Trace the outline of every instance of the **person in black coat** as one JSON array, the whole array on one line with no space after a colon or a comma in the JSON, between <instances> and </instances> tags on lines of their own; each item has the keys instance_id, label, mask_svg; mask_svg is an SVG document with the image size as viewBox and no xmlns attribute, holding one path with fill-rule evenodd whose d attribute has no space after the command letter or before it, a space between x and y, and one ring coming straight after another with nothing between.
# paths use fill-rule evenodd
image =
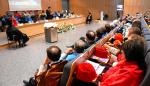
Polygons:
<instances>
[{"instance_id":1,"label":"person in black coat","mask_svg":"<svg viewBox=\"0 0 150 86\"><path fill-rule=\"evenodd\" d=\"M8 40L13 41L17 41L18 42L20 47L25 46L27 41L29 40L29 37L25 34L23 33L18 29L12 25L12 21L10 19L8 23L8 27L6 31L6 32L8 39Z\"/></svg>"},{"instance_id":2,"label":"person in black coat","mask_svg":"<svg viewBox=\"0 0 150 86\"><path fill-rule=\"evenodd\" d=\"M52 19L53 17L52 13L51 12L51 8L50 5L46 11L46 14L47 18L45 19Z\"/></svg>"},{"instance_id":3,"label":"person in black coat","mask_svg":"<svg viewBox=\"0 0 150 86\"><path fill-rule=\"evenodd\" d=\"M90 24L92 21L92 15L89 11L89 13L86 19L86 24Z\"/></svg>"}]
</instances>

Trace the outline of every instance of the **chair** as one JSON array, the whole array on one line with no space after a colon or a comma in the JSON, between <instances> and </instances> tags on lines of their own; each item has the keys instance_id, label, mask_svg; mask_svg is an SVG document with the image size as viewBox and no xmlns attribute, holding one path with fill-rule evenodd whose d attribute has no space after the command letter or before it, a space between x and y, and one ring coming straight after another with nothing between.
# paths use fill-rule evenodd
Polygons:
<instances>
[{"instance_id":1,"label":"chair","mask_svg":"<svg viewBox=\"0 0 150 86\"><path fill-rule=\"evenodd\" d=\"M12 35L12 37L10 37L7 35L8 44L9 48L10 48L12 44L15 44L16 49L18 45L17 42L16 38L17 40L17 35Z\"/></svg>"},{"instance_id":2,"label":"chair","mask_svg":"<svg viewBox=\"0 0 150 86\"><path fill-rule=\"evenodd\" d=\"M140 85L141 86L150 86L150 82L149 84L150 78L150 52L148 52L145 58L146 64L147 64L147 68L145 76L143 80Z\"/></svg>"},{"instance_id":3,"label":"chair","mask_svg":"<svg viewBox=\"0 0 150 86\"><path fill-rule=\"evenodd\" d=\"M37 83L38 86L58 86L60 84L60 80L63 73L62 70L63 72L64 65L68 62L66 61L60 61L60 62L52 64L48 70L43 73L39 75L35 75L35 79Z\"/></svg>"}]
</instances>

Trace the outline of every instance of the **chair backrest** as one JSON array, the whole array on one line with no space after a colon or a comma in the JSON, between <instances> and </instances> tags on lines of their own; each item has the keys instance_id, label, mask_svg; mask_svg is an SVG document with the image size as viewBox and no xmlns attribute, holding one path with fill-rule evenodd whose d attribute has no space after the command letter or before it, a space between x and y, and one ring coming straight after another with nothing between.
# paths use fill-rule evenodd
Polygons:
<instances>
[{"instance_id":1,"label":"chair backrest","mask_svg":"<svg viewBox=\"0 0 150 86\"><path fill-rule=\"evenodd\" d=\"M61 78L62 73L63 74L62 70L63 72L64 65L68 62L66 61L62 61L51 65L51 67L45 72L39 75L35 75L35 78L37 82L38 86L58 86Z\"/></svg>"},{"instance_id":2,"label":"chair backrest","mask_svg":"<svg viewBox=\"0 0 150 86\"><path fill-rule=\"evenodd\" d=\"M149 84L150 78L150 34L147 33L150 33L150 31L148 30L146 22L143 20L142 23L143 23L142 28L143 26L143 31L144 37L147 42L147 50L145 56L145 60L147 67L146 73L143 80L142 81L140 85L141 86L150 86L150 82Z\"/></svg>"},{"instance_id":3,"label":"chair backrest","mask_svg":"<svg viewBox=\"0 0 150 86\"><path fill-rule=\"evenodd\" d=\"M145 76L143 80L140 85L141 86L150 86L150 82L149 84L150 80L150 53L149 51L146 55L145 59L147 66L147 68Z\"/></svg>"}]
</instances>

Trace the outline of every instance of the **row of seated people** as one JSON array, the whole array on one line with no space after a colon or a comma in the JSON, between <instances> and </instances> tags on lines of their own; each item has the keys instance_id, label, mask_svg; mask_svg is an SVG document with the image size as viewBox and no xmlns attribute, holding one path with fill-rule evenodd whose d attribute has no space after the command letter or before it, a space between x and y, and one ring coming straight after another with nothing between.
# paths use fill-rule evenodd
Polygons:
<instances>
[{"instance_id":1,"label":"row of seated people","mask_svg":"<svg viewBox=\"0 0 150 86\"><path fill-rule=\"evenodd\" d=\"M110 49L110 47L114 47L115 48L120 50L118 51L122 51L118 54L115 54L118 59L121 54L121 59L114 62L114 60L107 63L110 67L104 74L100 75L100 76L95 73L95 70L91 64L87 63L82 63L76 66L78 66L76 69L76 75L75 80L74 80L72 85L77 86L94 86L98 85L105 86L109 85L116 86L122 85L124 86L128 85L133 86L138 86L140 83L145 73L146 69L145 58L144 60L145 43L144 39L141 36L141 29L139 29L137 25L136 28L135 28L134 21L132 25L133 27L127 30L128 34L126 40L122 40L124 36L119 35L122 34L120 30L118 32L120 33L115 35L114 36L115 41L112 41L113 38L110 39L112 40L108 43L104 44L104 48ZM60 81L56 80L61 77L59 76L58 78L57 75L52 75L56 77L52 77L51 74L52 74L50 71L54 70L52 66L53 62L57 62L60 58L58 59L59 58L61 53L57 54L56 51L60 51L60 49L56 49L49 47L51 48L47 49L47 54L48 58L46 58L46 59L38 72L35 77L37 82L39 86L58 86L58 82L57 84L55 83ZM41 79L41 76L39 77L41 69L45 71L48 69L46 68L51 68L46 73ZM80 41L77 42L77 44L85 45L86 44L85 42L80 40ZM57 60L55 60L51 58L53 55L53 58L56 54L57 58ZM118 41L115 45L115 43L117 39L119 42L118 44ZM62 85L60 82L60 86L65 86L67 85ZM62 73L70 73L68 72L62 71L64 72ZM66 78L62 78L61 81L62 81ZM31 82L33 78L28 81ZM68 49L68 52L70 52L70 49ZM47 64L50 64L48 67ZM98 77L97 81L95 78L97 78ZM52 80L53 79L52 83L50 80ZM58 68L60 66L59 64ZM54 52L53 54L51 53ZM133 29L134 27L134 31ZM46 66L45 64L46 62ZM117 62L117 66L116 64Z\"/></svg>"},{"instance_id":2,"label":"row of seated people","mask_svg":"<svg viewBox=\"0 0 150 86\"><path fill-rule=\"evenodd\" d=\"M108 24L106 24L105 27L100 28L96 30L96 34L94 31L90 30L88 30L85 37L81 37L78 41L76 41L74 45L69 46L69 47L65 52L61 54L61 50L56 46L52 46L47 49L47 56L46 61L45 59L43 63L40 67L37 73L36 72L34 79L35 77L37 82L38 81L37 85L38 84L39 85L40 84L42 86L41 84L41 82L44 86L44 83L48 83L47 84L49 83L47 82L43 79L45 81L42 81L37 80L40 76L40 80L41 80L41 75L46 72L51 70L52 68L50 67L48 67L53 65L53 63L62 62L62 61L66 63L66 61L68 62L72 61L78 57L86 51L85 49L86 49L99 40L106 34L107 34L111 31L112 27ZM57 79L55 83L53 83L55 84L51 83L49 85L45 85L46 86L56 86L56 82L59 83L57 81ZM25 81L23 82L27 85L32 83L29 83ZM59 69L56 71L60 72L58 71L62 71L62 68L61 70ZM32 78L28 81L31 82L33 78ZM58 78L60 77L55 77ZM59 49L59 53L58 51ZM57 53L57 57L56 55ZM56 65L58 65L57 63ZM50 70L48 69L50 68ZM56 58L58 59L55 59Z\"/></svg>"},{"instance_id":3,"label":"row of seated people","mask_svg":"<svg viewBox=\"0 0 150 86\"><path fill-rule=\"evenodd\" d=\"M56 11L52 13L51 8L52 7L48 7L48 8L45 12L44 10L40 11L36 10L37 11L24 11L20 12L22 11L18 12L19 11L11 12L7 12L6 14L2 16L0 14L0 31L4 31L4 27L8 24L8 20L11 18L13 22L14 27L15 26L18 26L18 24L27 23L35 23L40 20L47 20L52 19L57 17L58 18L66 18L74 16L74 13L72 12L67 11L65 10L66 11L63 10L62 12L58 11Z\"/></svg>"},{"instance_id":4,"label":"row of seated people","mask_svg":"<svg viewBox=\"0 0 150 86\"><path fill-rule=\"evenodd\" d=\"M144 56L145 52L145 45L146 47L145 41L142 36L140 21L135 21L132 23L132 27L128 28L126 28L127 30L125 36L124 41L122 41L123 39L121 36L117 37L113 36L118 39L115 41L114 42L113 46L121 51L119 54L115 54L117 58L116 60L115 58L115 62L109 61L111 62L107 64L110 66L115 66L113 67L112 67L105 73L101 76L100 77L100 83L96 84L98 83L95 84L95 81L94 81L97 76L93 71L88 71L93 69L89 66L84 65L87 63L79 64L78 66L75 73L76 74L76 78L77 80L71 84L68 85L68 83L62 84L61 82L61 86L98 86L96 85L105 86L110 86L108 85L117 86L128 86L126 85L133 86L138 86L142 80L145 74L146 68L145 60ZM103 46L111 50L110 45L112 48L112 44L111 43L107 43ZM66 77L65 76L61 79L62 83ZM66 74L64 75L67 75L68 71L62 71ZM115 51L111 52L109 52L114 54ZM67 68L64 68L64 70L67 70ZM115 46L118 45L118 44L120 45L117 47ZM118 42L118 40L120 41L122 42ZM109 42L112 42L112 38L111 41ZM120 32L120 30L117 31ZM129 38L128 39L128 40L125 39ZM77 60L78 61L82 59ZM122 46L120 46L121 45L122 43ZM85 57L80 57L83 58ZM118 63L117 65L115 64ZM78 74L79 71L79 76ZM96 75L91 75L94 74ZM118 35L120 35L119 33ZM81 68L80 66L81 64ZM146 86L148 86L147 84ZM123 29L124 31L124 28ZM114 58L114 55L113 56Z\"/></svg>"}]
</instances>

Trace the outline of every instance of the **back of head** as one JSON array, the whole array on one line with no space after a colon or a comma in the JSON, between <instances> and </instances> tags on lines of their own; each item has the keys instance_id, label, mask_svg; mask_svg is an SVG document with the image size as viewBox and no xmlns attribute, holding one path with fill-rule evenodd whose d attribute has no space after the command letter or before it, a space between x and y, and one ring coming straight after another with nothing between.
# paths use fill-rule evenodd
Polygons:
<instances>
[{"instance_id":1,"label":"back of head","mask_svg":"<svg viewBox=\"0 0 150 86\"><path fill-rule=\"evenodd\" d=\"M110 32L112 27L111 28L110 24L106 24L105 27L107 32L109 33Z\"/></svg>"},{"instance_id":2,"label":"back of head","mask_svg":"<svg viewBox=\"0 0 150 86\"><path fill-rule=\"evenodd\" d=\"M144 70L146 70L145 57L144 55L146 50L146 43L143 37L140 36L135 34L130 35L132 36L132 38L128 40L123 44L122 48L125 54L126 60L128 61L132 61L137 62L140 68Z\"/></svg>"},{"instance_id":3,"label":"back of head","mask_svg":"<svg viewBox=\"0 0 150 86\"><path fill-rule=\"evenodd\" d=\"M136 20L132 22L132 27L136 27L140 28L141 32L142 31L141 22L138 20Z\"/></svg>"},{"instance_id":4,"label":"back of head","mask_svg":"<svg viewBox=\"0 0 150 86\"><path fill-rule=\"evenodd\" d=\"M142 30L141 32L140 28L136 27L131 27L129 30L128 36L130 36L132 34L136 34L140 36L142 35Z\"/></svg>"},{"instance_id":5,"label":"back of head","mask_svg":"<svg viewBox=\"0 0 150 86\"><path fill-rule=\"evenodd\" d=\"M96 36L94 31L90 30L88 30L86 34L87 39L91 41L94 41Z\"/></svg>"},{"instance_id":6,"label":"back of head","mask_svg":"<svg viewBox=\"0 0 150 86\"><path fill-rule=\"evenodd\" d=\"M86 46L86 43L84 41L80 40L79 39L76 43L75 41L74 48L77 53L83 53Z\"/></svg>"},{"instance_id":7,"label":"back of head","mask_svg":"<svg viewBox=\"0 0 150 86\"><path fill-rule=\"evenodd\" d=\"M97 37L101 37L104 33L105 28L103 27L102 27L98 29L97 28L96 33Z\"/></svg>"},{"instance_id":8,"label":"back of head","mask_svg":"<svg viewBox=\"0 0 150 86\"><path fill-rule=\"evenodd\" d=\"M55 46L49 46L51 47L47 48L47 56L50 60L54 61L58 61L61 55L61 51L59 47Z\"/></svg>"}]
</instances>

